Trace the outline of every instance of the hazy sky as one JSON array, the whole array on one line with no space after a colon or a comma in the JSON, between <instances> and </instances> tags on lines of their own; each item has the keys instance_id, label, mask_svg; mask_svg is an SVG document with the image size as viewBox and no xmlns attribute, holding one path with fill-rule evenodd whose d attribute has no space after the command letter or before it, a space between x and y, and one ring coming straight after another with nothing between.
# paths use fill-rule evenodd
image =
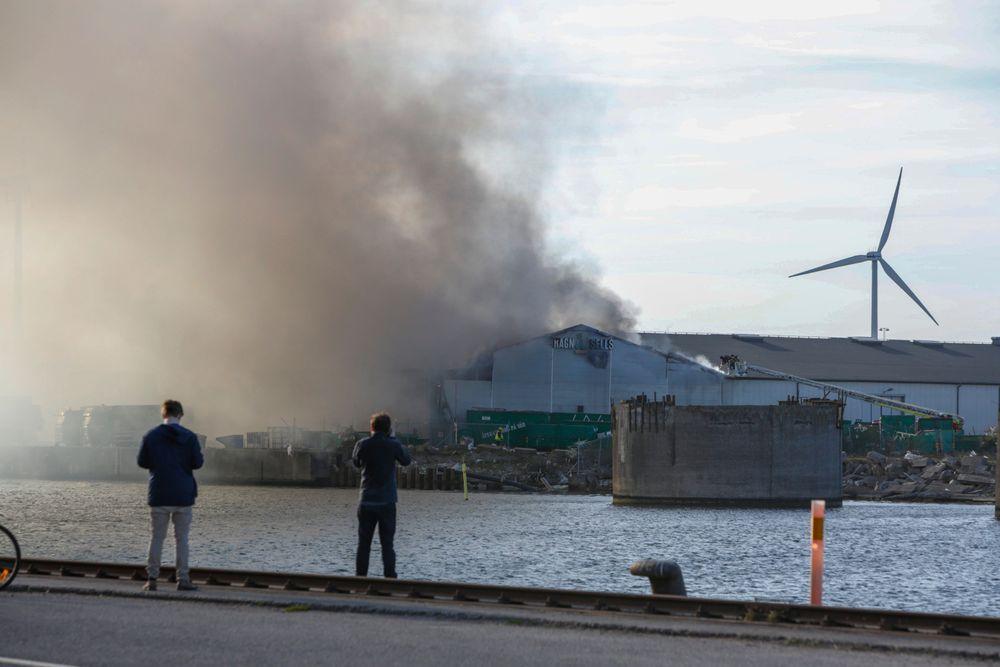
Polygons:
<instances>
[{"instance_id":1,"label":"hazy sky","mask_svg":"<svg viewBox=\"0 0 1000 667\"><path fill-rule=\"evenodd\" d=\"M1000 331L994 275L1000 263L997 178L1000 174L1000 5L984 3L829 2L511 3L320 0L257 4L171 0L70 2L0 2L0 217L8 240L13 216L10 175L25 180L25 314L21 344L0 346L16 372L0 372L0 390L35 396L49 413L68 404L154 402L168 393L189 398L228 424L365 411L398 380L398 370L461 366L478 350L580 321L604 328L836 336L868 334L870 269L862 264L789 280L788 274L875 248L901 165L904 173L893 233L884 254L942 324L938 328L883 275L879 321L896 338L986 341ZM10 267L12 243L0 243L0 267ZM0 312L9 313L11 289L0 291Z\"/></svg>"},{"instance_id":2,"label":"hazy sky","mask_svg":"<svg viewBox=\"0 0 1000 667\"><path fill-rule=\"evenodd\" d=\"M937 328L883 273L880 277L880 325L890 327L889 337L983 340L1000 333L996 277L1000 261L1000 227L997 223L1000 168L1000 4L984 2L927 3L851 1L831 2L546 3L522 2L497 11L492 19L516 71L538 95L552 98L556 114L562 97L572 129L558 146L555 174L542 193L556 245L602 268L605 284L640 307L640 327L658 330L722 332L745 331L827 336L868 335L870 266L863 264L790 280L788 274L874 248L881 233L900 165L904 172L893 232L884 255L942 324Z\"/></svg>"}]
</instances>

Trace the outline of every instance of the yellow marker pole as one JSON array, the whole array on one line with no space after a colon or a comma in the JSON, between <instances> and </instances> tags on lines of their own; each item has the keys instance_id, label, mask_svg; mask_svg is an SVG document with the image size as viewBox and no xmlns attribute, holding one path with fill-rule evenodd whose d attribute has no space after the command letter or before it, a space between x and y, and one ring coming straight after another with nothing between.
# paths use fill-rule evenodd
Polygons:
<instances>
[{"instance_id":1,"label":"yellow marker pole","mask_svg":"<svg viewBox=\"0 0 1000 667\"><path fill-rule=\"evenodd\" d=\"M822 605L822 589L824 562L824 534L825 500L813 500L811 507L811 582L810 605Z\"/></svg>"},{"instance_id":2,"label":"yellow marker pole","mask_svg":"<svg viewBox=\"0 0 1000 667\"><path fill-rule=\"evenodd\" d=\"M463 459L462 466L462 475L464 496L464 500L468 501L469 497L468 489L467 472L467 467L465 462Z\"/></svg>"}]
</instances>

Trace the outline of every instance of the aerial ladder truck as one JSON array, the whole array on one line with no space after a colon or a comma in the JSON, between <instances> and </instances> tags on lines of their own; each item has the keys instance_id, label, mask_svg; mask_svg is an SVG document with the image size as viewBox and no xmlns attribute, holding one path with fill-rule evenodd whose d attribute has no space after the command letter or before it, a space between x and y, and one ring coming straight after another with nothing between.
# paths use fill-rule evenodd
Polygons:
<instances>
[{"instance_id":1,"label":"aerial ladder truck","mask_svg":"<svg viewBox=\"0 0 1000 667\"><path fill-rule=\"evenodd\" d=\"M869 394L832 384L809 379L754 365L740 359L735 355L723 355L721 359L722 370L732 377L742 377L752 374L789 381L823 390L823 398L828 399L834 397L842 403L846 403L846 398L851 398L872 404L927 418L951 420L956 430L962 427L962 419L959 415L931 409L882 396Z\"/></svg>"}]
</instances>

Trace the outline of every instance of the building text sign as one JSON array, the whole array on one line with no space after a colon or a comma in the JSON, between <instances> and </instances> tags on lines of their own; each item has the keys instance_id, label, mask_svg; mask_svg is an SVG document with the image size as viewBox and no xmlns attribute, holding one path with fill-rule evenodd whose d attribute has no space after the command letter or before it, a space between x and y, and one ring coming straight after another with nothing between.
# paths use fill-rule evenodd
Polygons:
<instances>
[{"instance_id":1,"label":"building text sign","mask_svg":"<svg viewBox=\"0 0 1000 667\"><path fill-rule=\"evenodd\" d=\"M573 335L561 336L552 338L552 346L556 349L581 350L612 350L614 346L614 339L609 337L600 337L580 335Z\"/></svg>"}]
</instances>

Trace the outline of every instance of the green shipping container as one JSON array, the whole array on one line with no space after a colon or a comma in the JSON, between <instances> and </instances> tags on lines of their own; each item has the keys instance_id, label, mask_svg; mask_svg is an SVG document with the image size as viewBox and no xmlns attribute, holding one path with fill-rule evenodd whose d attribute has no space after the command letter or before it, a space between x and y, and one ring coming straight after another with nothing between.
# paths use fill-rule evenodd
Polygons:
<instances>
[{"instance_id":1,"label":"green shipping container","mask_svg":"<svg viewBox=\"0 0 1000 667\"><path fill-rule=\"evenodd\" d=\"M528 411L482 410L468 410L466 423L459 429L459 437L471 437L477 443L492 443L515 447L531 447L539 449L566 448L578 442L594 439L600 434L611 432L611 414L579 413L551 413Z\"/></svg>"},{"instance_id":2,"label":"green shipping container","mask_svg":"<svg viewBox=\"0 0 1000 667\"><path fill-rule=\"evenodd\" d=\"M549 423L549 413L529 411L480 410L468 410L466 414L466 422L469 424L482 424L486 425L499 424L508 424L521 422L526 423Z\"/></svg>"},{"instance_id":3,"label":"green shipping container","mask_svg":"<svg viewBox=\"0 0 1000 667\"><path fill-rule=\"evenodd\" d=\"M911 434L916 432L917 418L913 415L883 415L880 420L881 433L884 439L893 437L898 433L907 433Z\"/></svg>"},{"instance_id":4,"label":"green shipping container","mask_svg":"<svg viewBox=\"0 0 1000 667\"><path fill-rule=\"evenodd\" d=\"M920 418L917 422L917 431L932 430L953 430L954 426L952 421L950 419L934 418Z\"/></svg>"},{"instance_id":5,"label":"green shipping container","mask_svg":"<svg viewBox=\"0 0 1000 667\"><path fill-rule=\"evenodd\" d=\"M590 413L551 413L549 423L568 424L578 425L601 424L610 427L611 421L611 417L610 413L606 414Z\"/></svg>"},{"instance_id":6,"label":"green shipping container","mask_svg":"<svg viewBox=\"0 0 1000 667\"><path fill-rule=\"evenodd\" d=\"M971 435L959 435L955 441L954 450L961 452L966 452L973 451L982 452L986 447L983 436Z\"/></svg>"}]
</instances>

